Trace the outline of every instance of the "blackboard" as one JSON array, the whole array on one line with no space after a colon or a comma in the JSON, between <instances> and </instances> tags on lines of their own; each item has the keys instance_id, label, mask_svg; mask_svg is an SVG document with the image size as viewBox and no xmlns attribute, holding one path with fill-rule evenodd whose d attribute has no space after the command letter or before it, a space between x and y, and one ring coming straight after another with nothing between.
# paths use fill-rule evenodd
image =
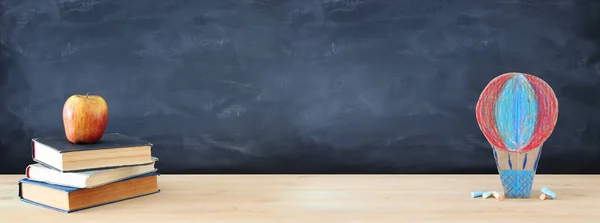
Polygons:
<instances>
[{"instance_id":1,"label":"blackboard","mask_svg":"<svg viewBox=\"0 0 600 223\"><path fill-rule=\"evenodd\" d=\"M31 160L29 144L32 137L64 135L61 116L63 103L71 95L88 93L104 96L109 106L108 132L120 132L152 142L154 155L160 158L158 169L165 173L497 173L491 148L478 127L474 107L482 90L491 79L505 72L521 72L536 75L553 87L559 102L559 118L554 132L544 145L537 173L600 173L600 1L488 0L437 0L419 1L397 0L156 0L134 1L100 0L6 0L0 4L0 173L22 173Z\"/></svg>"}]
</instances>

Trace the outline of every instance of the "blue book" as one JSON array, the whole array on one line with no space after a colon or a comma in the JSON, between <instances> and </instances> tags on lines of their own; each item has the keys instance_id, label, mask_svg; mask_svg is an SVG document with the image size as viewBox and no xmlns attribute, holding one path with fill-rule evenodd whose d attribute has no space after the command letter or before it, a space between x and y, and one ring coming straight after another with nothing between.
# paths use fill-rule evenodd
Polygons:
<instances>
[{"instance_id":1,"label":"blue book","mask_svg":"<svg viewBox=\"0 0 600 223\"><path fill-rule=\"evenodd\" d=\"M143 174L116 182L92 188L80 188L57 185L28 179L24 178L18 182L19 188L18 195L21 201L57 211L62 212L69 213L82 210L118 202L161 192L158 186L158 172L151 173Z\"/></svg>"}]
</instances>

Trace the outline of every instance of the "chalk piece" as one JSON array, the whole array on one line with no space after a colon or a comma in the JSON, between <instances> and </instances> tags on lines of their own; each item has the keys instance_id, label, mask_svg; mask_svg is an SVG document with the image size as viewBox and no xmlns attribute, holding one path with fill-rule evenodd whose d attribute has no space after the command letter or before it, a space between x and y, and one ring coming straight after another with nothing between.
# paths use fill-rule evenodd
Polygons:
<instances>
[{"instance_id":1,"label":"chalk piece","mask_svg":"<svg viewBox=\"0 0 600 223\"><path fill-rule=\"evenodd\" d=\"M486 199L492 195L492 191L490 191L482 193L482 198L485 199Z\"/></svg>"},{"instance_id":2,"label":"chalk piece","mask_svg":"<svg viewBox=\"0 0 600 223\"><path fill-rule=\"evenodd\" d=\"M547 188L546 187L542 187L541 192L545 194L552 199L555 199L556 195L556 194Z\"/></svg>"},{"instance_id":3,"label":"chalk piece","mask_svg":"<svg viewBox=\"0 0 600 223\"><path fill-rule=\"evenodd\" d=\"M547 195L543 193L543 194L540 195L540 200L544 200L547 199Z\"/></svg>"},{"instance_id":4,"label":"chalk piece","mask_svg":"<svg viewBox=\"0 0 600 223\"><path fill-rule=\"evenodd\" d=\"M472 198L481 197L483 193L484 192L478 191L474 192L471 192L471 196Z\"/></svg>"},{"instance_id":5,"label":"chalk piece","mask_svg":"<svg viewBox=\"0 0 600 223\"><path fill-rule=\"evenodd\" d=\"M492 193L495 199L496 198L498 200L502 200L504 199L504 195L502 191L502 193L500 192L493 191Z\"/></svg>"}]
</instances>

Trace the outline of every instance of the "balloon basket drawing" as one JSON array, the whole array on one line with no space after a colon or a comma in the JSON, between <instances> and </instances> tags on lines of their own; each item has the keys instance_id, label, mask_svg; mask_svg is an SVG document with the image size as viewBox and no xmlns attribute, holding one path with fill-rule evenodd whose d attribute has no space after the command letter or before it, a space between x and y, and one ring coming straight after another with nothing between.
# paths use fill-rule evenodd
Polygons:
<instances>
[{"instance_id":1,"label":"balloon basket drawing","mask_svg":"<svg viewBox=\"0 0 600 223\"><path fill-rule=\"evenodd\" d=\"M529 198L532 187L533 181L535 175L535 171L531 170L499 170L500 177L506 198Z\"/></svg>"},{"instance_id":2,"label":"balloon basket drawing","mask_svg":"<svg viewBox=\"0 0 600 223\"><path fill-rule=\"evenodd\" d=\"M529 198L539 159L542 151L541 145L526 152L511 152L496 148L494 150L494 155L502 186L504 190L504 194L506 198Z\"/></svg>"}]
</instances>

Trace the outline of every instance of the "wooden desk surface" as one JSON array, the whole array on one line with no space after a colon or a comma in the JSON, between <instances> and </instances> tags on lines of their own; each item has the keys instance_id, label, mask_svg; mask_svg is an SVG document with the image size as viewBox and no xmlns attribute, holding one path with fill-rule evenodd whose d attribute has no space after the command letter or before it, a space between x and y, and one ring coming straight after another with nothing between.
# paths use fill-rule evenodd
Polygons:
<instances>
[{"instance_id":1,"label":"wooden desk surface","mask_svg":"<svg viewBox=\"0 0 600 223\"><path fill-rule=\"evenodd\" d=\"M470 198L470 192L478 190L501 190L499 175L163 175L158 178L162 193L68 214L53 211L21 202L17 197L17 182L23 175L0 175L0 222L66 223L71 222L148 222L245 222L277 223L288 222L346 222L350 223L369 222L511 222L597 222L600 217L600 175L536 175L531 199L506 199L500 202L493 199ZM557 200L539 200L540 189L543 185L557 193Z\"/></svg>"}]
</instances>

